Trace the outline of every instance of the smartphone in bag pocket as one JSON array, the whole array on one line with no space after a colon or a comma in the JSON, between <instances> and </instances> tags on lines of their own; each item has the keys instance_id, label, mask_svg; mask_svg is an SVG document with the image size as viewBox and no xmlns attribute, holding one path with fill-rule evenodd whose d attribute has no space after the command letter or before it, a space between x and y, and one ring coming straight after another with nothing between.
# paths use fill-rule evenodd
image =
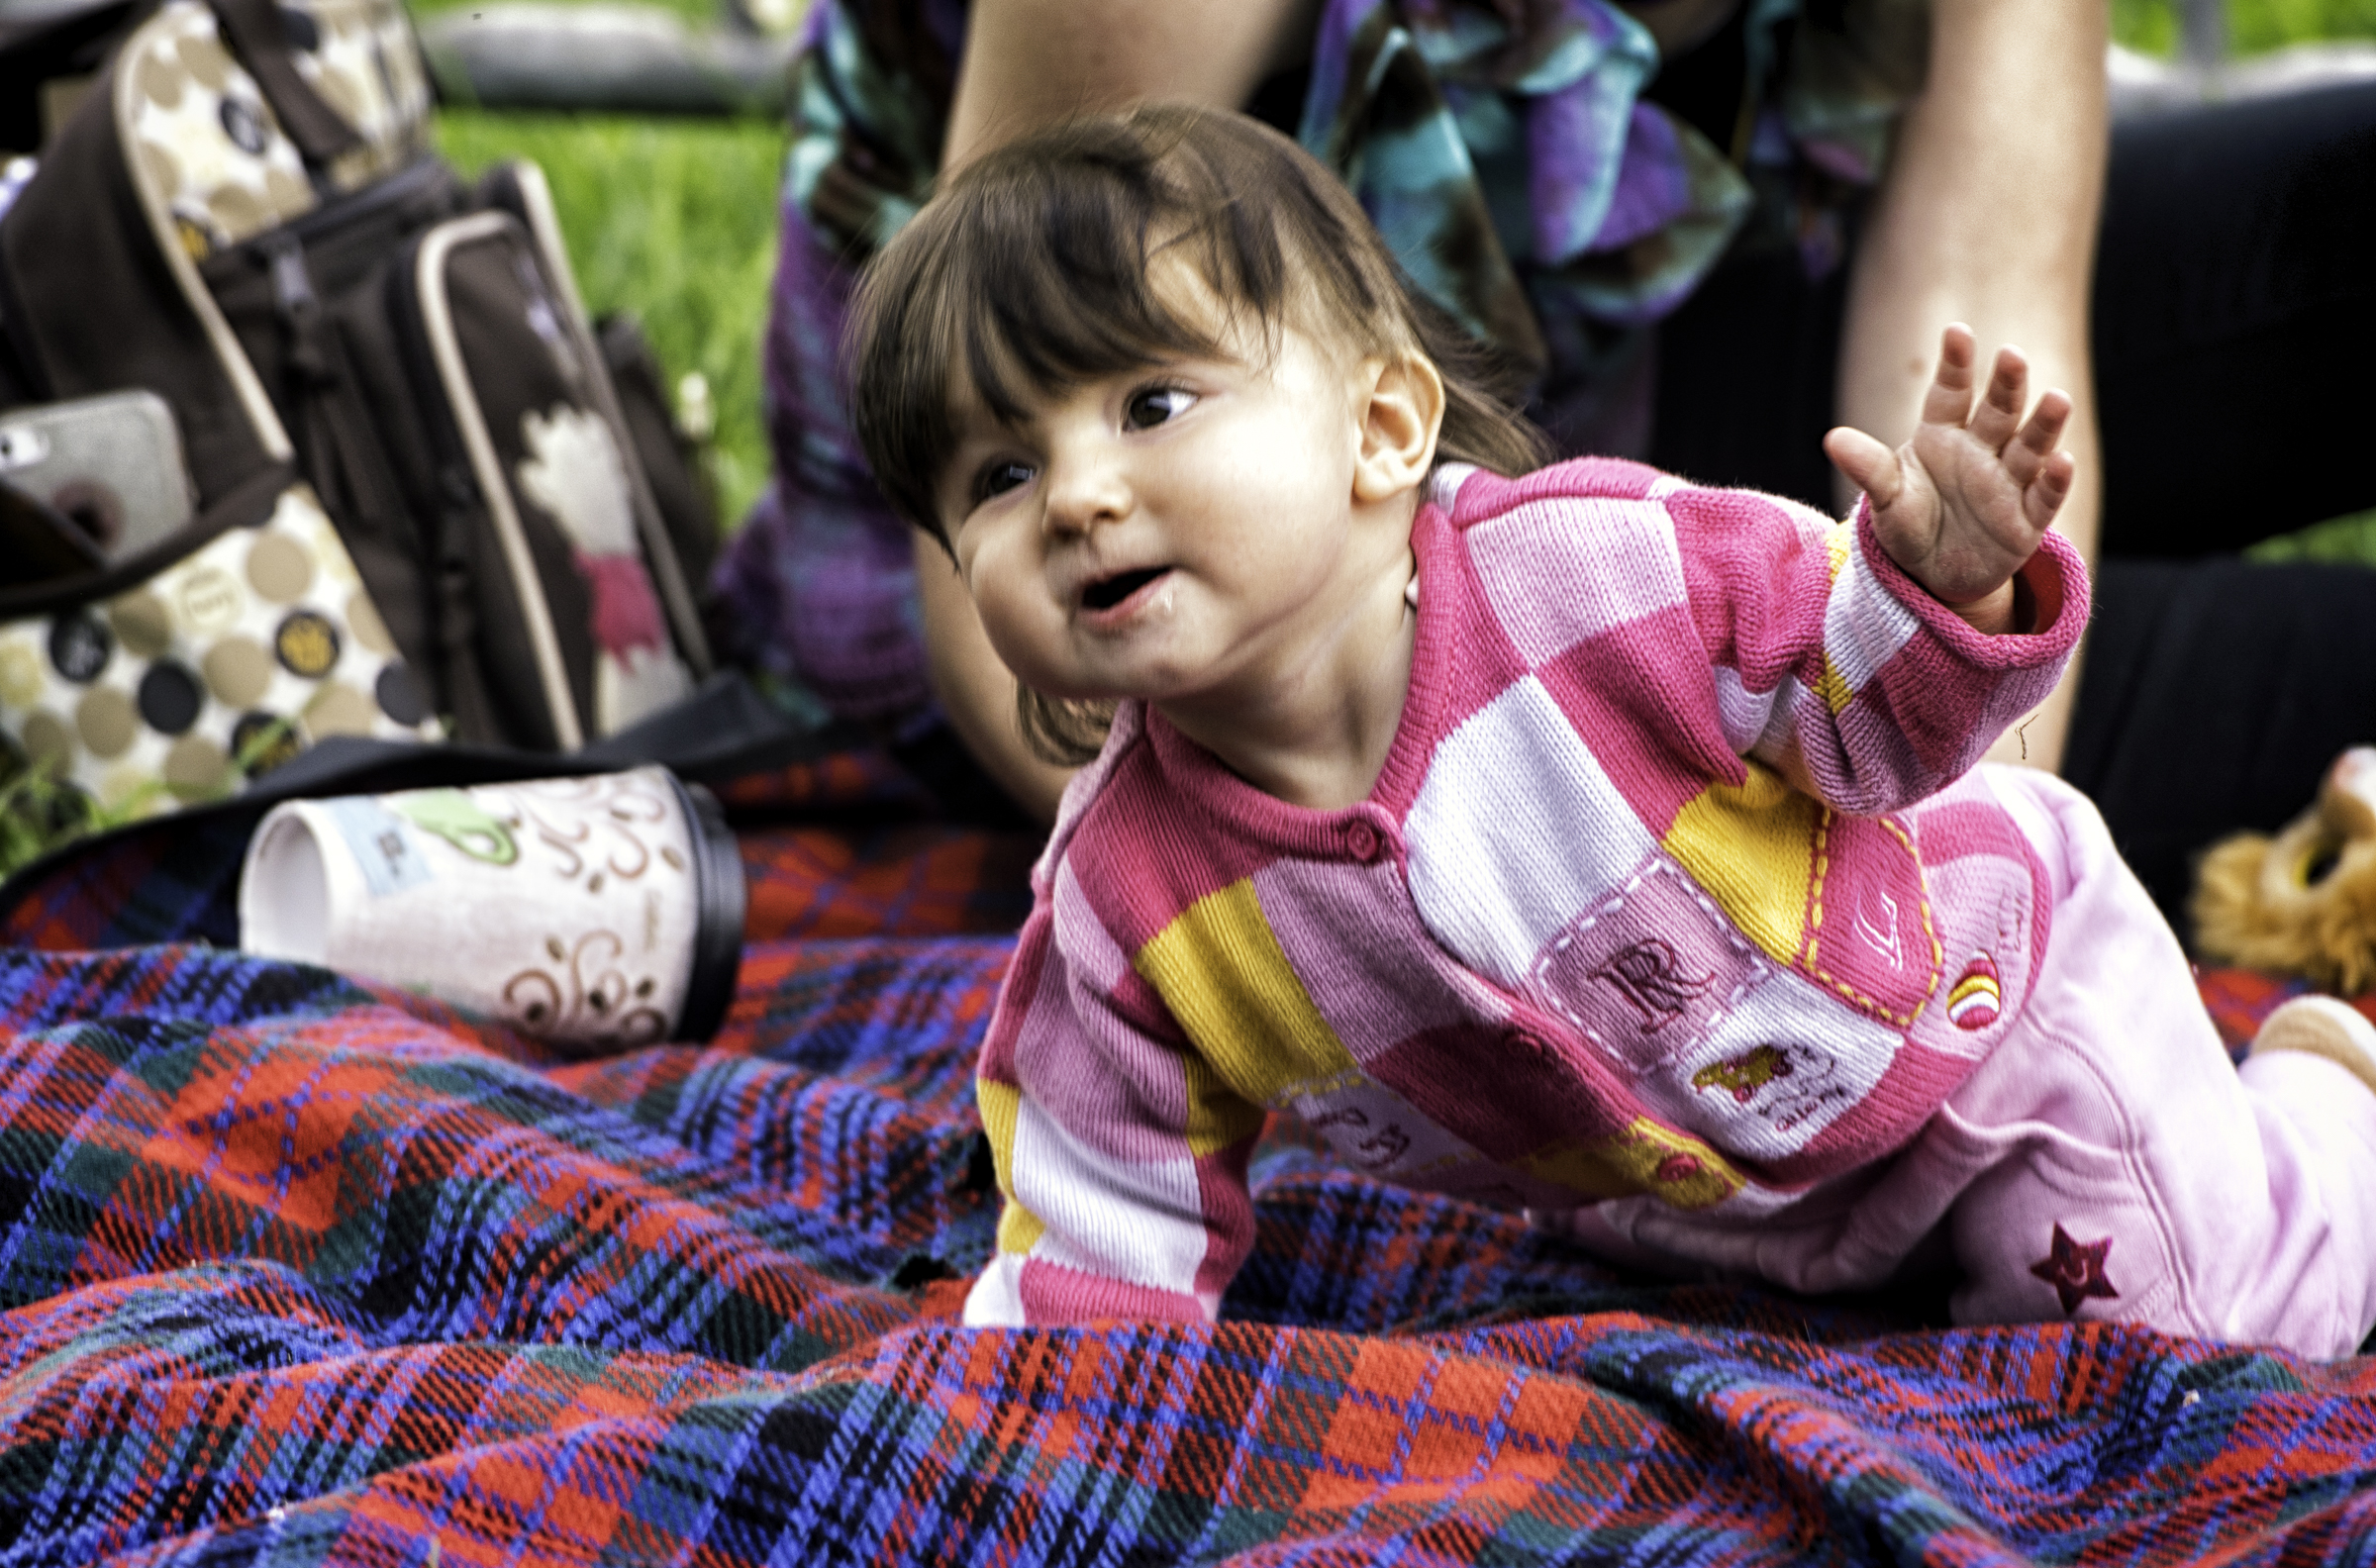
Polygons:
<instances>
[{"instance_id":1,"label":"smartphone in bag pocket","mask_svg":"<svg viewBox=\"0 0 2376 1568\"><path fill-rule=\"evenodd\" d=\"M121 561L166 539L193 517L193 496L171 408L155 393L134 390L0 412L0 477L72 523L108 564Z\"/></svg>"}]
</instances>

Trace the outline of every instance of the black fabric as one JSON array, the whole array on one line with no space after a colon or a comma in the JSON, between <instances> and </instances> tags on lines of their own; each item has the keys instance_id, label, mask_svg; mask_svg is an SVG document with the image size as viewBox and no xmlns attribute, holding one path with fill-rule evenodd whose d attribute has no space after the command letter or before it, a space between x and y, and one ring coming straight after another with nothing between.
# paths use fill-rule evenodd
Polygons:
<instances>
[{"instance_id":1,"label":"black fabric","mask_svg":"<svg viewBox=\"0 0 2376 1568\"><path fill-rule=\"evenodd\" d=\"M2095 583L2097 605L2063 775L2097 802L2129 863L2180 931L2194 860L2207 845L2234 831L2276 829L2310 804L2324 770L2344 745L2376 739L2376 570L2350 566L2257 564L2223 555L2194 561L2115 559L2103 563Z\"/></svg>"},{"instance_id":2,"label":"black fabric","mask_svg":"<svg viewBox=\"0 0 2376 1568\"><path fill-rule=\"evenodd\" d=\"M123 155L110 107L115 67L108 66L43 152L39 174L20 192L0 226L0 327L10 338L13 395L36 401L64 400L136 386L157 391L172 405L199 504L210 505L248 477L273 463L224 372L200 322L182 298L123 173Z\"/></svg>"},{"instance_id":3,"label":"black fabric","mask_svg":"<svg viewBox=\"0 0 2376 1568\"><path fill-rule=\"evenodd\" d=\"M1833 510L1832 470L1820 441L1835 421L1837 345L1844 321L1847 267L1836 268L1825 279L1810 281L1795 249L1757 248L1730 254L1656 333L1654 410L1648 461L1702 483L1744 486L1793 497L1828 512Z\"/></svg>"},{"instance_id":4,"label":"black fabric","mask_svg":"<svg viewBox=\"0 0 2376 1568\"><path fill-rule=\"evenodd\" d=\"M1749 83L1746 39L1748 6L1740 3L1715 32L1679 57L1663 62L1640 96L1662 107L1698 131L1720 151L1735 156ZM1787 56L1787 37L1794 19L1785 19L1777 28L1773 56L1778 59Z\"/></svg>"},{"instance_id":5,"label":"black fabric","mask_svg":"<svg viewBox=\"0 0 2376 1568\"><path fill-rule=\"evenodd\" d=\"M421 422L388 328L390 272L407 238L461 210L459 182L441 162L425 159L361 191L325 204L309 217L304 244L284 228L219 251L199 263L199 271L297 447L298 463L332 518L408 666L431 677L438 712L454 714L468 739L493 738L495 730L475 723L465 657L440 626L433 585L443 494L436 459L420 439ZM158 388L184 417L194 398L233 399L210 348L199 358L185 344L134 343L116 364L80 367L85 386L100 379ZM193 474L203 495L241 474L239 447L193 453ZM50 286L51 316L70 314L55 302L73 299L60 280ZM178 294L129 302L137 308L179 304Z\"/></svg>"},{"instance_id":6,"label":"black fabric","mask_svg":"<svg viewBox=\"0 0 2376 1568\"><path fill-rule=\"evenodd\" d=\"M2187 112L2122 127L2114 142L2094 301L2094 343L2108 481L2103 542L2107 554L2200 555L2376 505L2376 466L2370 463L2369 366L2376 361L2376 81Z\"/></svg>"},{"instance_id":7,"label":"black fabric","mask_svg":"<svg viewBox=\"0 0 2376 1568\"><path fill-rule=\"evenodd\" d=\"M599 349L617 392L621 416L650 484L663 523L687 580L696 593L705 593L720 541L716 498L696 446L676 426L661 368L637 318L613 312L593 324Z\"/></svg>"},{"instance_id":8,"label":"black fabric","mask_svg":"<svg viewBox=\"0 0 2376 1568\"><path fill-rule=\"evenodd\" d=\"M893 742L888 748L901 767L932 796L942 818L952 823L1002 832L1039 832L1040 828L985 771L966 746L945 724L935 724Z\"/></svg>"},{"instance_id":9,"label":"black fabric","mask_svg":"<svg viewBox=\"0 0 2376 1568\"><path fill-rule=\"evenodd\" d=\"M0 592L67 576L86 575L104 568L105 558L95 539L69 519L27 491L0 477Z\"/></svg>"}]
</instances>

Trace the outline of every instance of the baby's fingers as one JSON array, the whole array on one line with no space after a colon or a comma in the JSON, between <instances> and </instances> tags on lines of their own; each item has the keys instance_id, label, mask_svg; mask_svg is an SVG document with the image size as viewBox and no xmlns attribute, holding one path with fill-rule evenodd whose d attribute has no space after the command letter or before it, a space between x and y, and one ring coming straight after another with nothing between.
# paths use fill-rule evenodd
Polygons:
<instances>
[{"instance_id":1,"label":"baby's fingers","mask_svg":"<svg viewBox=\"0 0 2376 1568\"><path fill-rule=\"evenodd\" d=\"M1999 348L1984 394L1967 427L1972 437L1990 450L2001 451L2015 435L2028 401L2026 358L2019 349L2009 345Z\"/></svg>"},{"instance_id":2,"label":"baby's fingers","mask_svg":"<svg viewBox=\"0 0 2376 1568\"><path fill-rule=\"evenodd\" d=\"M2002 455L2007 471L2017 484L2027 487L2035 479L2056 448L2073 410L2070 398L2060 390L2049 390L2040 397L2037 407L2012 440L2004 445Z\"/></svg>"},{"instance_id":3,"label":"baby's fingers","mask_svg":"<svg viewBox=\"0 0 2376 1568\"><path fill-rule=\"evenodd\" d=\"M1896 501L1904 488L1904 475L1897 453L1883 442L1854 427L1840 426L1826 434L1823 449L1845 476L1869 497L1876 509L1886 509Z\"/></svg>"},{"instance_id":4,"label":"baby's fingers","mask_svg":"<svg viewBox=\"0 0 2376 1568\"><path fill-rule=\"evenodd\" d=\"M1922 419L1925 424L1962 427L1970 415L1977 341L1968 327L1956 322L1942 331L1939 360L1923 406Z\"/></svg>"},{"instance_id":5,"label":"baby's fingers","mask_svg":"<svg viewBox=\"0 0 2376 1568\"><path fill-rule=\"evenodd\" d=\"M2023 494L2024 515L2030 526L2041 533L2049 528L2075 482L2076 462L2068 451L2055 450L2042 461L2033 480L2026 484Z\"/></svg>"}]
</instances>

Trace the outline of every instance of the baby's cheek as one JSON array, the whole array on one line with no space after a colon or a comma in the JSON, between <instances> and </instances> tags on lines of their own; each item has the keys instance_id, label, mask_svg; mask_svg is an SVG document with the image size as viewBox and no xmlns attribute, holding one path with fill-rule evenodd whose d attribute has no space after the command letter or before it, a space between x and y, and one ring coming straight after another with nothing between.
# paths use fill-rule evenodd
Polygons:
<instances>
[{"instance_id":1,"label":"baby's cheek","mask_svg":"<svg viewBox=\"0 0 2376 1568\"><path fill-rule=\"evenodd\" d=\"M974 592L975 608L992 647L1014 672L1028 681L1047 673L1042 669L1051 640L1061 636L1061 623L1044 594L1034 595L998 578L977 581Z\"/></svg>"}]
</instances>

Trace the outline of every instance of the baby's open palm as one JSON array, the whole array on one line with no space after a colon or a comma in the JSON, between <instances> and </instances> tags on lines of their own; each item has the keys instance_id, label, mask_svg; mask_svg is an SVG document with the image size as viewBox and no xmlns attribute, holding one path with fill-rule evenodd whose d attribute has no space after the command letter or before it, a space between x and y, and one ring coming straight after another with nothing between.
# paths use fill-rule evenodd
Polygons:
<instances>
[{"instance_id":1,"label":"baby's open palm","mask_svg":"<svg viewBox=\"0 0 2376 1568\"><path fill-rule=\"evenodd\" d=\"M1960 323L1944 330L1939 360L1915 437L1894 450L1862 431L1843 426L1831 432L1824 444L1832 461L1871 499L1877 539L1888 555L1936 598L1978 619L2001 621L2012 575L2030 557L2071 489L2076 465L2057 443L2073 408L2067 394L2048 390L2028 417L2028 366L2019 349L2000 347L1984 391L1974 401L1975 341Z\"/></svg>"}]
</instances>

